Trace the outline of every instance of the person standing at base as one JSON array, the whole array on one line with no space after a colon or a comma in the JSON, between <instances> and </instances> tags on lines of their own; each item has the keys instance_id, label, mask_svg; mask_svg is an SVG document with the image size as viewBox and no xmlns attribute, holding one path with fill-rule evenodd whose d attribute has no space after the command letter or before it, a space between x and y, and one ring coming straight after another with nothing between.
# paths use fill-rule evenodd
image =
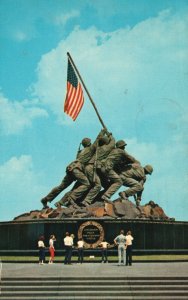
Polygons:
<instances>
[{"instance_id":1,"label":"person standing at base","mask_svg":"<svg viewBox=\"0 0 188 300\"><path fill-rule=\"evenodd\" d=\"M126 263L126 259L125 261L126 257L125 253L126 251L126 236L124 234L124 230L121 230L120 233L114 240L115 245L118 245L118 256L119 260L118 265L120 266L123 260L123 265L127 264Z\"/></svg>"},{"instance_id":2,"label":"person standing at base","mask_svg":"<svg viewBox=\"0 0 188 300\"><path fill-rule=\"evenodd\" d=\"M45 249L44 240L44 236L40 236L38 240L39 257L39 263L40 265L44 265L45 261Z\"/></svg>"},{"instance_id":3,"label":"person standing at base","mask_svg":"<svg viewBox=\"0 0 188 300\"><path fill-rule=\"evenodd\" d=\"M131 266L132 264L132 242L134 238L133 239L131 231L128 231L125 238L126 238L126 267L127 265Z\"/></svg>"},{"instance_id":4,"label":"person standing at base","mask_svg":"<svg viewBox=\"0 0 188 300\"><path fill-rule=\"evenodd\" d=\"M83 263L84 249L84 243L83 239L80 238L77 243L78 251L78 263L82 264Z\"/></svg>"},{"instance_id":5,"label":"person standing at base","mask_svg":"<svg viewBox=\"0 0 188 300\"><path fill-rule=\"evenodd\" d=\"M71 262L72 251L73 243L73 239L70 235L69 232L66 232L66 237L64 238L65 254L64 264L69 264L70 266Z\"/></svg>"},{"instance_id":6,"label":"person standing at base","mask_svg":"<svg viewBox=\"0 0 188 300\"><path fill-rule=\"evenodd\" d=\"M54 241L56 241L55 235L51 235L49 241L49 254L50 252L49 264L52 264L54 260L55 250L54 245Z\"/></svg>"},{"instance_id":7,"label":"person standing at base","mask_svg":"<svg viewBox=\"0 0 188 300\"><path fill-rule=\"evenodd\" d=\"M101 249L102 253L101 251L102 257L102 263L108 263L108 247L109 243L103 239L103 243L102 241L99 245L101 248Z\"/></svg>"}]
</instances>

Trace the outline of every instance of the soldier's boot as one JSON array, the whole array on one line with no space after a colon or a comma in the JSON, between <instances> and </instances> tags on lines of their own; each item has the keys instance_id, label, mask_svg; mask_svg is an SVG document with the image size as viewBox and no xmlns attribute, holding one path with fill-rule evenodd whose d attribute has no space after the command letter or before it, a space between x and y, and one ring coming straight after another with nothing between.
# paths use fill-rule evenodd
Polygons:
<instances>
[{"instance_id":1,"label":"soldier's boot","mask_svg":"<svg viewBox=\"0 0 188 300\"><path fill-rule=\"evenodd\" d=\"M75 202L72 198L69 198L67 199L68 201L74 209L79 209L80 208Z\"/></svg>"},{"instance_id":2,"label":"soldier's boot","mask_svg":"<svg viewBox=\"0 0 188 300\"><path fill-rule=\"evenodd\" d=\"M67 206L69 202L68 198L71 193L71 191L70 191L65 194L64 195L59 201L54 204L57 208L61 208L61 206Z\"/></svg>"},{"instance_id":3,"label":"soldier's boot","mask_svg":"<svg viewBox=\"0 0 188 300\"><path fill-rule=\"evenodd\" d=\"M125 192L120 192L119 195L122 199L127 200L128 200L128 199Z\"/></svg>"},{"instance_id":4,"label":"soldier's boot","mask_svg":"<svg viewBox=\"0 0 188 300\"><path fill-rule=\"evenodd\" d=\"M136 206L139 207L140 206L141 198L137 197L136 202Z\"/></svg>"},{"instance_id":5,"label":"soldier's boot","mask_svg":"<svg viewBox=\"0 0 188 300\"><path fill-rule=\"evenodd\" d=\"M104 194L101 198L104 202L108 203L112 203L109 197L105 195Z\"/></svg>"},{"instance_id":6,"label":"soldier's boot","mask_svg":"<svg viewBox=\"0 0 188 300\"><path fill-rule=\"evenodd\" d=\"M82 200L82 204L86 207L90 206L90 203L84 200L83 202Z\"/></svg>"},{"instance_id":7,"label":"soldier's boot","mask_svg":"<svg viewBox=\"0 0 188 300\"><path fill-rule=\"evenodd\" d=\"M43 206L43 209L46 209L50 207L47 205L48 202L49 201L44 198L43 199L42 197L41 202Z\"/></svg>"},{"instance_id":8,"label":"soldier's boot","mask_svg":"<svg viewBox=\"0 0 188 300\"><path fill-rule=\"evenodd\" d=\"M54 204L57 208L57 209L61 208L61 203L59 201Z\"/></svg>"}]
</instances>

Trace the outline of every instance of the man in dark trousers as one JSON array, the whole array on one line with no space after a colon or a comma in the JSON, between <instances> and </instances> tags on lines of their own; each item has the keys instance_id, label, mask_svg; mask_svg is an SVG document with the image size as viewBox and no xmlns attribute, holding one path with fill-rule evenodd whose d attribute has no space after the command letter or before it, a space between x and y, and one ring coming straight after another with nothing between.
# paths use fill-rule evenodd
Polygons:
<instances>
[{"instance_id":1,"label":"man in dark trousers","mask_svg":"<svg viewBox=\"0 0 188 300\"><path fill-rule=\"evenodd\" d=\"M131 232L132 231L128 231L125 237L126 243L126 266L129 266L127 265L131 266L132 264L132 242L134 238L132 237Z\"/></svg>"},{"instance_id":2,"label":"man in dark trousers","mask_svg":"<svg viewBox=\"0 0 188 300\"><path fill-rule=\"evenodd\" d=\"M102 241L99 245L100 248L101 246L102 261L102 263L108 263L108 248L109 244L105 239L104 237L103 242Z\"/></svg>"},{"instance_id":3,"label":"man in dark trousers","mask_svg":"<svg viewBox=\"0 0 188 300\"><path fill-rule=\"evenodd\" d=\"M65 257L64 264L69 264L70 266L71 262L72 251L73 243L73 239L70 235L69 232L66 232L66 237L64 239L65 253Z\"/></svg>"}]
</instances>

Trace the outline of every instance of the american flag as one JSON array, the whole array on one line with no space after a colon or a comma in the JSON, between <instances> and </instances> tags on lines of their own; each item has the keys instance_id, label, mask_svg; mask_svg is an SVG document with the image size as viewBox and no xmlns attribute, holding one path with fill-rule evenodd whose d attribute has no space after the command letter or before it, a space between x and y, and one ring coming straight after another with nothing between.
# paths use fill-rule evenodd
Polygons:
<instances>
[{"instance_id":1,"label":"american flag","mask_svg":"<svg viewBox=\"0 0 188 300\"><path fill-rule=\"evenodd\" d=\"M64 106L64 112L66 113L75 121L84 103L84 100L82 87L78 80L78 79L71 63L68 58L67 82L67 92L65 101Z\"/></svg>"}]
</instances>

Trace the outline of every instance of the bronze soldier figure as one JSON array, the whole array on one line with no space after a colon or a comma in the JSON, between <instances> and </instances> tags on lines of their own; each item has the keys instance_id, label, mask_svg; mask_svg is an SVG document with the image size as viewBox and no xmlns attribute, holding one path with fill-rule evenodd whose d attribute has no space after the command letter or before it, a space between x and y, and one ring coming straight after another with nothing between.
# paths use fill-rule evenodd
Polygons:
<instances>
[{"instance_id":1,"label":"bronze soldier figure","mask_svg":"<svg viewBox=\"0 0 188 300\"><path fill-rule=\"evenodd\" d=\"M77 159L68 165L66 169L66 174L60 185L59 185L52 189L48 195L41 199L41 203L42 203L44 208L47 208L47 202L50 202L75 181L77 181L74 187L71 191L68 196L67 202L70 202L73 206L78 207L75 203L75 201L81 197L90 187L90 183L84 172L84 170L85 166L95 152L98 141L100 138L104 133L104 128L99 134L93 144L91 144L91 139L89 138L84 138L82 141L82 145L84 148L78 152L77 157ZM56 206L59 207L63 204L63 197L61 200L55 203Z\"/></svg>"},{"instance_id":2,"label":"bronze soldier figure","mask_svg":"<svg viewBox=\"0 0 188 300\"><path fill-rule=\"evenodd\" d=\"M86 206L90 205L99 193L101 189L101 180L98 174L98 170L100 170L102 163L102 162L108 155L115 146L115 140L111 133L110 133L106 131L107 135L100 138L98 144L98 146L96 152L90 160L85 168L85 172L87 177L90 181L91 187L86 197L82 203Z\"/></svg>"},{"instance_id":3,"label":"bronze soldier figure","mask_svg":"<svg viewBox=\"0 0 188 300\"><path fill-rule=\"evenodd\" d=\"M90 185L89 181L88 180L83 171L82 164L78 161L80 160L75 160L67 166L66 170L66 174L62 181L59 185L52 189L48 195L41 199L41 203L42 203L44 208L47 208L47 202L52 202L54 198L55 198L64 190L69 186L75 181L77 180L79 182L79 186L70 193L72 194L68 196L71 197L70 201L74 206L74 202L79 196L80 198L82 194L89 189ZM58 206L58 204L55 205Z\"/></svg>"},{"instance_id":4,"label":"bronze soldier figure","mask_svg":"<svg viewBox=\"0 0 188 300\"><path fill-rule=\"evenodd\" d=\"M108 202L113 194L123 185L123 181L118 173L121 170L122 166L134 164L140 164L140 162L138 161L124 150L127 144L124 140L120 140L116 142L116 148L111 151L104 163L104 167L103 169L104 175L109 182L109 186L105 191L102 197L101 197L103 200Z\"/></svg>"},{"instance_id":5,"label":"bronze soldier figure","mask_svg":"<svg viewBox=\"0 0 188 300\"><path fill-rule=\"evenodd\" d=\"M146 176L147 174L151 175L153 171L153 167L151 165L147 165L144 167L137 165L133 164L132 166L129 166L125 168L125 170L120 173L121 180L123 181L123 185L129 188L123 192L119 192L120 197L126 200L127 200L129 196L134 196L136 201L136 205L139 206L140 204L141 198L144 188L144 184L146 180Z\"/></svg>"}]
</instances>

